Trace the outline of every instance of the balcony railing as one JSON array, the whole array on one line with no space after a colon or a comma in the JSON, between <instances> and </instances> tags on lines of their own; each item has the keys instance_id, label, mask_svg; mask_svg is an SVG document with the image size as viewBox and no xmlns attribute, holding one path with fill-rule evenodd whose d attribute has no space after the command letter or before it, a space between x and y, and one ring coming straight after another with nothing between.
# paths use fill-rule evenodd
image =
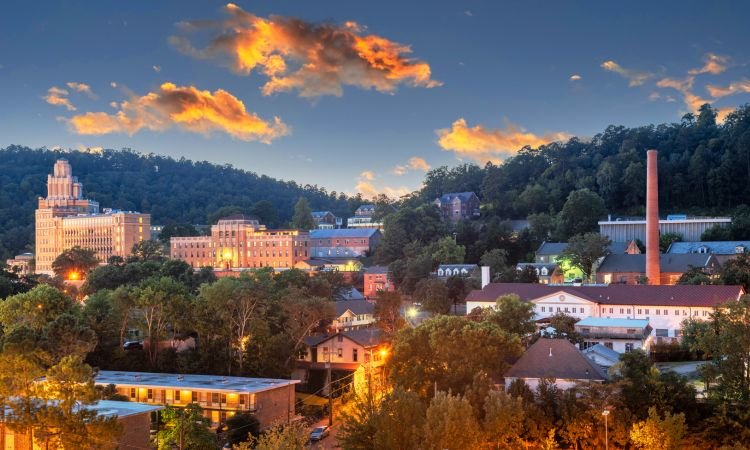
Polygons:
<instances>
[{"instance_id":1,"label":"balcony railing","mask_svg":"<svg viewBox=\"0 0 750 450\"><path fill-rule=\"evenodd\" d=\"M632 333L620 332L598 331L584 331L576 330L580 335L582 337L592 339L624 339L639 340L643 340L648 336L643 332Z\"/></svg>"}]
</instances>

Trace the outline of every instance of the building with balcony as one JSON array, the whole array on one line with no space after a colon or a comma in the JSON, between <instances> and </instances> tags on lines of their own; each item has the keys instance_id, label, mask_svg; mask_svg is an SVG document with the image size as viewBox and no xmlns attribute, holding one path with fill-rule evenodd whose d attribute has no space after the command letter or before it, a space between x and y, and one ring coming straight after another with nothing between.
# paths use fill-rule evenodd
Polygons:
<instances>
[{"instance_id":1,"label":"building with balcony","mask_svg":"<svg viewBox=\"0 0 750 450\"><path fill-rule=\"evenodd\" d=\"M211 229L210 236L172 237L170 241L170 258L184 260L194 268L211 267L222 270L246 269L268 267L279 269L293 268L297 262L309 260L309 231L289 229L268 230L256 220L242 215L234 215L219 220Z\"/></svg>"},{"instance_id":2,"label":"building with balcony","mask_svg":"<svg viewBox=\"0 0 750 450\"><path fill-rule=\"evenodd\" d=\"M371 382L370 387L377 386L380 390L385 384L383 367L390 348L382 339L380 330L375 328L367 328L350 331L340 331L331 335L318 335L305 338L303 349L299 352L292 378L300 380L302 389L307 392L320 392L326 397L329 393L329 386L332 386L331 392L335 395L350 389L360 392ZM331 383L325 382L329 364L332 372Z\"/></svg>"},{"instance_id":3,"label":"building with balcony","mask_svg":"<svg viewBox=\"0 0 750 450\"><path fill-rule=\"evenodd\" d=\"M366 300L342 300L334 302L337 316L332 323L332 328L337 331L351 331L370 327L375 323L374 312L374 304Z\"/></svg>"},{"instance_id":4,"label":"building with balcony","mask_svg":"<svg viewBox=\"0 0 750 450\"><path fill-rule=\"evenodd\" d=\"M37 273L53 275L52 262L64 251L76 246L95 251L98 260L104 265L111 256L127 257L136 243L150 239L150 214L106 209L100 212L98 203L84 198L82 185L72 173L72 169L67 160L61 159L56 161L52 174L48 175L47 184L47 197L38 199L38 207L35 213L35 267Z\"/></svg>"},{"instance_id":5,"label":"building with balcony","mask_svg":"<svg viewBox=\"0 0 750 450\"><path fill-rule=\"evenodd\" d=\"M341 228L343 222L341 218L336 216L330 211L313 211L312 214L313 219L315 222L317 229L336 229Z\"/></svg>"},{"instance_id":6,"label":"building with balcony","mask_svg":"<svg viewBox=\"0 0 750 450\"><path fill-rule=\"evenodd\" d=\"M375 221L373 218L376 208L375 204L365 204L367 205L362 205L355 210L354 216L347 219L347 228L374 228L382 230L384 229L384 224L382 220Z\"/></svg>"},{"instance_id":7,"label":"building with balcony","mask_svg":"<svg viewBox=\"0 0 750 450\"><path fill-rule=\"evenodd\" d=\"M648 351L652 339L651 334L652 330L647 319L612 318L600 317L586 317L575 324L575 330L584 341L579 347L584 350L595 345L600 344L619 353L627 353L637 349Z\"/></svg>"},{"instance_id":8,"label":"building with balcony","mask_svg":"<svg viewBox=\"0 0 750 450\"><path fill-rule=\"evenodd\" d=\"M257 418L262 430L279 422L289 423L295 416L295 401L294 396L296 380L220 376L208 375L185 375L158 373L111 371L100 371L95 379L95 383L100 386L114 385L118 394L125 396L132 402L183 407L191 403L199 404L203 408L205 417L209 419L214 427L228 418L238 413L251 413Z\"/></svg>"}]
</instances>

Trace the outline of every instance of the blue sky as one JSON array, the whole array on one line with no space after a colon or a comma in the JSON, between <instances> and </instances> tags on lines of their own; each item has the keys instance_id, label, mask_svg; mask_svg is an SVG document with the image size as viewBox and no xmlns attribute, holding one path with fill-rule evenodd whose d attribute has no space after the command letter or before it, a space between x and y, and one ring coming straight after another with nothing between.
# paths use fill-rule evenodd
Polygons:
<instances>
[{"instance_id":1,"label":"blue sky","mask_svg":"<svg viewBox=\"0 0 750 450\"><path fill-rule=\"evenodd\" d=\"M462 161L502 160L524 143L535 144L572 135L591 136L611 124L636 125L676 121L702 99L723 110L749 101L747 18L750 6L743 2L681 2L437 1L426 2L270 1L235 2L240 9L265 23L297 18L312 27L321 23L361 37L373 35L411 48L411 64L427 64L431 72L428 83L393 75L385 92L363 88L363 83L349 80L338 85L343 95L301 95L305 86L263 95L261 89L270 79L258 66L248 74L231 68L231 54L191 55L171 44L169 36L183 36L197 49L204 49L218 33L216 27L189 34L175 24L187 21L224 21L232 16L223 2L205 1L5 1L0 24L0 145L122 148L228 164L279 178L324 186L331 190L397 193L418 188L427 166L454 165ZM201 97L204 90L213 98L218 90L225 90L232 102L242 101L247 111L246 120L266 127L262 135L235 131L222 117L219 124L184 126L170 120L99 134L81 134L71 123L72 117L97 112L113 118L123 105L154 92L162 100L173 94ZM47 103L52 86L68 92L55 94L76 109ZM162 104L157 100L135 113L152 112ZM78 91L66 83L84 83L91 91ZM282 54L290 68L301 62ZM285 125L283 132L273 122L275 116ZM175 87L167 93L162 84L171 82ZM346 22L357 22L357 28L347 28Z\"/></svg>"}]
</instances>

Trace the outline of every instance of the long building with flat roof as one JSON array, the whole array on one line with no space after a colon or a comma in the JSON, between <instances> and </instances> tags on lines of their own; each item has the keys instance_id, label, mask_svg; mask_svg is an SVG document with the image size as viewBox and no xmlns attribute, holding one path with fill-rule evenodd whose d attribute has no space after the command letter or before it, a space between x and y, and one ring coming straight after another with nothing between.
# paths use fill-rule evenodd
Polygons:
<instances>
[{"instance_id":1,"label":"long building with flat roof","mask_svg":"<svg viewBox=\"0 0 750 450\"><path fill-rule=\"evenodd\" d=\"M716 226L723 227L730 226L732 219L728 217L701 217L689 218L685 216L676 216L670 218L659 220L659 231L661 235L669 233L678 234L686 241L699 241L704 232ZM607 237L614 242L625 242L639 240L645 244L646 238L646 219L619 219L599 221L600 234Z\"/></svg>"},{"instance_id":2,"label":"long building with flat roof","mask_svg":"<svg viewBox=\"0 0 750 450\"><path fill-rule=\"evenodd\" d=\"M199 404L204 410L205 416L210 419L213 425L225 422L227 418L239 413L252 413L259 421L262 429L268 427L277 422L288 423L295 415L295 385L299 380L204 375L155 373L116 371L99 371L94 383L101 386L114 385L118 393L134 402L182 407L192 403Z\"/></svg>"}]
</instances>

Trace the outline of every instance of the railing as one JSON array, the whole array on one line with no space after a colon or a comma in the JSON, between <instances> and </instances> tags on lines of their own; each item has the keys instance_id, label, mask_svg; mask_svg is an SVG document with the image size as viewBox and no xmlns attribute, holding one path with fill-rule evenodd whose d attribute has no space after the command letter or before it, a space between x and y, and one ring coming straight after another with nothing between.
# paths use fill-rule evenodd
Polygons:
<instances>
[{"instance_id":1,"label":"railing","mask_svg":"<svg viewBox=\"0 0 750 450\"><path fill-rule=\"evenodd\" d=\"M646 338L645 332L633 333L622 333L603 331L590 331L588 332L576 330L580 335L580 336L585 338L600 339L625 339L642 340Z\"/></svg>"}]
</instances>

